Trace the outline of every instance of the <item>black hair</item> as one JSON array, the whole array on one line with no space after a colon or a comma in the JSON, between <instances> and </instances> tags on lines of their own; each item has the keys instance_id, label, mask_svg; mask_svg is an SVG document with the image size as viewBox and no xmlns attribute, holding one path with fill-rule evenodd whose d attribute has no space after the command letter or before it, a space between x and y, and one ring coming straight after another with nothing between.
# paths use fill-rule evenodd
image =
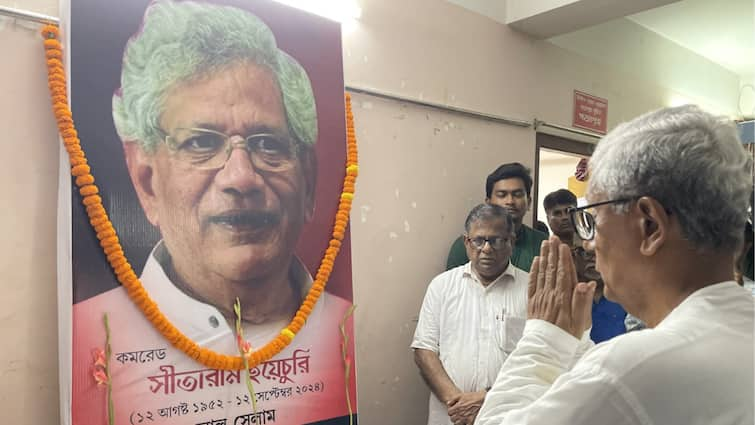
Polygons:
<instances>
[{"instance_id":1,"label":"black hair","mask_svg":"<svg viewBox=\"0 0 755 425\"><path fill-rule=\"evenodd\" d=\"M486 178L486 198L491 198L493 187L498 181L511 178L520 178L524 184L527 196L529 199L531 197L532 179L530 174L530 170L520 163L516 162L501 165Z\"/></svg>"},{"instance_id":2,"label":"black hair","mask_svg":"<svg viewBox=\"0 0 755 425\"><path fill-rule=\"evenodd\" d=\"M543 202L543 206L546 211L548 211L558 205L577 205L577 197L573 193L566 189L560 189L550 193L544 198Z\"/></svg>"}]
</instances>

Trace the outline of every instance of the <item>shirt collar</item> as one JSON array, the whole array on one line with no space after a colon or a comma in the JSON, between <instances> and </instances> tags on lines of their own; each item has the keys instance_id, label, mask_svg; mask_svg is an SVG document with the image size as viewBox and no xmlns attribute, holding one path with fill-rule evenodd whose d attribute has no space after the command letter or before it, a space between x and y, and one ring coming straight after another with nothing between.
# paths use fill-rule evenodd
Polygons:
<instances>
[{"instance_id":1,"label":"shirt collar","mask_svg":"<svg viewBox=\"0 0 755 425\"><path fill-rule=\"evenodd\" d=\"M516 236L517 240L522 239L522 238L524 235L526 226L525 224L521 224L518 231L516 232Z\"/></svg>"},{"instance_id":2,"label":"shirt collar","mask_svg":"<svg viewBox=\"0 0 755 425\"><path fill-rule=\"evenodd\" d=\"M149 271L155 273L160 280L164 279L171 282L171 287L181 292L167 276L165 269L172 261L163 240L160 240L153 249L144 268L143 274L147 274L148 269L155 269ZM302 262L298 257L294 256L289 269L289 277L291 282L300 288L300 292L302 300L305 298L313 283L312 277Z\"/></svg>"},{"instance_id":3,"label":"shirt collar","mask_svg":"<svg viewBox=\"0 0 755 425\"><path fill-rule=\"evenodd\" d=\"M529 245L529 239L530 235L528 227L524 224L522 224L519 229L516 233L516 237L515 246L518 247L523 247Z\"/></svg>"},{"instance_id":4,"label":"shirt collar","mask_svg":"<svg viewBox=\"0 0 755 425\"><path fill-rule=\"evenodd\" d=\"M743 290L734 280L721 282L700 288L688 296L678 305L655 327L656 329L668 326L672 326L678 318L683 318L687 316L697 316L697 309L710 307L702 307L712 301L718 304L728 304L737 299L746 299L742 295Z\"/></svg>"},{"instance_id":5,"label":"shirt collar","mask_svg":"<svg viewBox=\"0 0 755 425\"><path fill-rule=\"evenodd\" d=\"M487 289L491 288L500 282L503 282L507 280L514 280L516 276L514 269L510 260L509 261L506 268L503 273L499 276L485 288ZM482 286L481 282L476 272L472 268L470 260L463 267L462 272L464 277L472 279L476 283L480 284Z\"/></svg>"},{"instance_id":6,"label":"shirt collar","mask_svg":"<svg viewBox=\"0 0 755 425\"><path fill-rule=\"evenodd\" d=\"M140 279L144 288L152 299L160 306L160 310L175 326L200 345L204 345L217 338L232 332L232 329L218 309L211 305L192 298L177 287L168 277L164 268L169 265L171 259L162 239L153 249L146 263ZM298 257L294 257L289 268L289 276L292 283L300 288L303 300L313 283L311 275ZM317 303L316 310L321 303Z\"/></svg>"}]
</instances>

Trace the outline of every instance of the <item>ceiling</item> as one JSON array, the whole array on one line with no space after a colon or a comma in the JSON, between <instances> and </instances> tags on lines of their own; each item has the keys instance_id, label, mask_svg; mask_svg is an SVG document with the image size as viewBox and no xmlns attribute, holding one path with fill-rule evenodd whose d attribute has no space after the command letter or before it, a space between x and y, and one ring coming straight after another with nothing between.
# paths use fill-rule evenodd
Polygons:
<instances>
[{"instance_id":1,"label":"ceiling","mask_svg":"<svg viewBox=\"0 0 755 425\"><path fill-rule=\"evenodd\" d=\"M752 0L684 0L679 2L629 16L628 18L654 32L702 56L737 74L744 80L752 80L755 73L755 30L753 24L755 13Z\"/></svg>"},{"instance_id":2,"label":"ceiling","mask_svg":"<svg viewBox=\"0 0 755 425\"><path fill-rule=\"evenodd\" d=\"M625 17L635 23L705 58L738 75L743 82L753 82L755 78L755 31L753 24L755 13L752 0L683 0ZM505 22L505 2L510 0L448 0L448 1L487 16L500 22ZM570 46L580 51L579 46Z\"/></svg>"}]
</instances>

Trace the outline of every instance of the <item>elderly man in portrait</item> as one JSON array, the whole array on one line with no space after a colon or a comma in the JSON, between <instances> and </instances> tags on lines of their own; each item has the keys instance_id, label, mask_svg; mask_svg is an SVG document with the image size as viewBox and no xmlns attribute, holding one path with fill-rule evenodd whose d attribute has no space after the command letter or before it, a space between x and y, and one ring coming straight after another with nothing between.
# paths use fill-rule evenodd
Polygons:
<instances>
[{"instance_id":1,"label":"elderly man in portrait","mask_svg":"<svg viewBox=\"0 0 755 425\"><path fill-rule=\"evenodd\" d=\"M478 415L477 425L703 424L708 425L753 424L753 319L755 307L752 297L733 280L733 261L741 245L747 205L752 190L751 163L730 121L709 114L691 105L651 112L619 126L600 141L590 161L591 176L587 194L589 205L571 210L577 233L596 254L596 265L605 282L605 295L645 322L649 329L620 335L589 350L572 366L569 361L588 326L595 282L578 282L569 248L554 237L544 244L530 274L528 316L522 339L501 370Z\"/></svg>"},{"instance_id":2,"label":"elderly man in portrait","mask_svg":"<svg viewBox=\"0 0 755 425\"><path fill-rule=\"evenodd\" d=\"M124 56L121 90L113 97L114 121L124 148L129 173L147 219L160 230L162 238L151 254L140 277L147 290L179 328L194 331L199 341L216 338L219 329L231 332L224 319L234 319L233 302L239 297L245 322L256 329L250 335L258 347L289 322L311 284L310 275L293 252L303 226L313 216L316 167L314 147L317 137L317 121L314 98L307 74L293 58L275 47L272 32L257 38L247 37L231 40L220 32L195 41L189 36L166 53L176 55L157 60L159 43L166 43L176 36L155 26L154 32L145 31L130 42ZM175 21L180 14L193 14L199 25L212 18L191 3L185 6L157 3L152 13L164 13L166 22ZM256 25L258 32L264 25L245 12L238 18L229 17L228 26ZM217 43L216 54L201 43Z\"/></svg>"},{"instance_id":3,"label":"elderly man in portrait","mask_svg":"<svg viewBox=\"0 0 755 425\"><path fill-rule=\"evenodd\" d=\"M290 322L312 284L312 278L294 251L303 227L313 216L315 200L317 121L315 101L308 76L299 63L277 47L272 31L256 17L239 9L192 2L165 2L154 2L146 12L142 28L129 42L124 53L120 88L113 97L113 118L123 144L129 174L147 219L159 229L162 239L151 253L140 278L147 292L174 326L199 345L231 356L238 352L234 336L234 301L241 300L244 335L256 350L272 339ZM305 355L310 357L309 377L331 383L332 406L323 399L315 409L288 412L288 423L302 423L345 407L339 325L350 304L342 299L323 292L302 330L279 356ZM80 311L111 308L112 321L120 326L116 334L123 339L133 338L120 348L131 350L167 345L140 316L121 287L77 305ZM192 360L175 351L169 353L176 368L196 368ZM151 394L143 386L133 389Z\"/></svg>"}]
</instances>

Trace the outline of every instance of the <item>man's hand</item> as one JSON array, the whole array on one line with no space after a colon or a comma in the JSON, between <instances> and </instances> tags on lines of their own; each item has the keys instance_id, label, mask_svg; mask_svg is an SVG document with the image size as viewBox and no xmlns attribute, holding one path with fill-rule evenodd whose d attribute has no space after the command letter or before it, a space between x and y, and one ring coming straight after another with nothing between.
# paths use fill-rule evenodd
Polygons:
<instances>
[{"instance_id":1,"label":"man's hand","mask_svg":"<svg viewBox=\"0 0 755 425\"><path fill-rule=\"evenodd\" d=\"M478 392L472 392L460 393L452 397L448 402L448 413L451 420L454 425L472 425L480 408L484 400L486 392L484 391L480 391Z\"/></svg>"},{"instance_id":2,"label":"man's hand","mask_svg":"<svg viewBox=\"0 0 755 425\"><path fill-rule=\"evenodd\" d=\"M596 283L592 281L588 283L577 282L576 271L569 247L561 242L557 237L553 236L549 240L542 243L540 256L534 259L530 273L528 308L528 318L544 320L554 324L577 338L581 340L582 335L591 325L591 310Z\"/></svg>"}]
</instances>

